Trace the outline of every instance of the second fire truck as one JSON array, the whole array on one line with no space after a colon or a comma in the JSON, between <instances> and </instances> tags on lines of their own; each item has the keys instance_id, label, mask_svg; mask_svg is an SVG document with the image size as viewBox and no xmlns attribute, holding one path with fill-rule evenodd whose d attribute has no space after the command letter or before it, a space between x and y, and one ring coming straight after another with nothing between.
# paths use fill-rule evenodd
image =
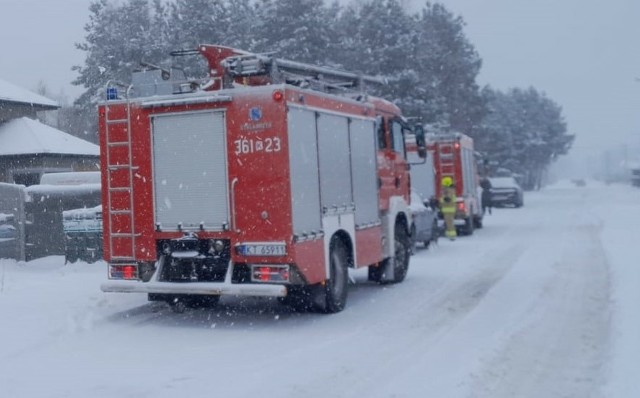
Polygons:
<instances>
[{"instance_id":1,"label":"second fire truck","mask_svg":"<svg viewBox=\"0 0 640 398\"><path fill-rule=\"evenodd\" d=\"M456 228L461 234L472 235L475 228L482 228L483 214L478 189L478 177L474 146L472 138L462 133L428 133L426 137L428 153L433 157L427 164L432 165L435 178L428 180L433 181L436 200L442 195L442 187L441 182L444 177L451 177L454 183L457 199L455 220ZM422 174L419 166L412 173L413 177L425 179L429 175L426 170Z\"/></svg>"},{"instance_id":2,"label":"second fire truck","mask_svg":"<svg viewBox=\"0 0 640 398\"><path fill-rule=\"evenodd\" d=\"M188 306L215 304L221 295L282 297L284 301L303 300L312 308L329 313L343 310L347 300L348 268L368 267L369 280L381 283L403 282L408 270L410 243L409 178L404 137L414 133L394 104L361 93L362 84L380 84L380 79L275 58L215 45L203 45L180 54L200 54L208 61L210 74L207 82L189 82L177 77L179 71L151 68L135 73L127 90L107 87L107 99L99 108L99 121L103 198L104 252L109 278L101 287L106 292L146 292L151 300L165 300L179 311ZM417 134L418 150L424 155L423 136Z\"/></svg>"}]
</instances>

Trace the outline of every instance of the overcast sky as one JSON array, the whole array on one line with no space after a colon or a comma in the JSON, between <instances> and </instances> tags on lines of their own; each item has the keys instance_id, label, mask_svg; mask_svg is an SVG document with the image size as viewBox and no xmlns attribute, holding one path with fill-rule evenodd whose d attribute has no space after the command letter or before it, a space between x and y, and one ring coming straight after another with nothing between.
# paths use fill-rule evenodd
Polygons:
<instances>
[{"instance_id":1,"label":"overcast sky","mask_svg":"<svg viewBox=\"0 0 640 398\"><path fill-rule=\"evenodd\" d=\"M534 86L563 107L570 132L577 134L576 152L596 151L602 147L619 146L625 143L640 147L640 82L635 82L640 76L640 0L443 0L444 5L467 21L466 34L484 60L479 80L480 85L488 84L499 89ZM88 0L0 0L0 79L34 90L42 80L53 93L63 92L73 99L83 91L69 84L76 76L70 69L73 64L82 64L84 53L75 49L74 43L84 39L84 26L88 21ZM423 1L405 0L409 7L416 11Z\"/></svg>"}]
</instances>

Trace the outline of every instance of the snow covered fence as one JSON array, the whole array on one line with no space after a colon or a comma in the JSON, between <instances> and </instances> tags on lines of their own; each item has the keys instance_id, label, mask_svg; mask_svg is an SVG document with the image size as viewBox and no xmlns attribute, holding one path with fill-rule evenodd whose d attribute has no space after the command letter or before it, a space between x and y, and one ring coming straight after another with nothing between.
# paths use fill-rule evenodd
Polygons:
<instances>
[{"instance_id":1,"label":"snow covered fence","mask_svg":"<svg viewBox=\"0 0 640 398\"><path fill-rule=\"evenodd\" d=\"M50 182L47 184L33 185L25 189L29 199L25 207L30 222L27 226L26 255L26 260L52 255L65 255L65 236L63 228L63 211L67 210L97 207L101 202L101 185L93 178L100 173L92 172L79 172L77 173L60 173L51 177L43 177L42 182Z\"/></svg>"},{"instance_id":2,"label":"snow covered fence","mask_svg":"<svg viewBox=\"0 0 640 398\"><path fill-rule=\"evenodd\" d=\"M88 262L93 262L102 259L102 205L89 208L83 208L63 211L63 229L65 236L65 261L73 263L77 260L82 260Z\"/></svg>"},{"instance_id":3,"label":"snow covered fence","mask_svg":"<svg viewBox=\"0 0 640 398\"><path fill-rule=\"evenodd\" d=\"M21 261L25 261L25 190L24 186L20 185L0 183L0 258L11 258Z\"/></svg>"}]
</instances>

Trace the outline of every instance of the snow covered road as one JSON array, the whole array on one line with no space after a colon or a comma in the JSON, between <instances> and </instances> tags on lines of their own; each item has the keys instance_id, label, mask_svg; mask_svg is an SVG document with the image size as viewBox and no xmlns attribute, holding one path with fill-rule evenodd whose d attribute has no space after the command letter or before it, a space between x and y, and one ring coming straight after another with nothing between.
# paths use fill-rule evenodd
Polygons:
<instances>
[{"instance_id":1,"label":"snow covered road","mask_svg":"<svg viewBox=\"0 0 640 398\"><path fill-rule=\"evenodd\" d=\"M400 285L380 286L366 282L366 270L354 272L347 310L335 315L296 313L272 300L223 298L219 308L175 314L159 303L148 303L143 295L103 294L98 288L106 273L104 263L64 266L62 257L50 257L23 264L0 259L0 397L14 397L428 397L640 397L636 360L640 356L639 269L640 191L624 186L605 187L594 183L584 188L561 184L526 196L523 209L496 209L476 234L420 251L412 258L408 279Z\"/></svg>"}]
</instances>

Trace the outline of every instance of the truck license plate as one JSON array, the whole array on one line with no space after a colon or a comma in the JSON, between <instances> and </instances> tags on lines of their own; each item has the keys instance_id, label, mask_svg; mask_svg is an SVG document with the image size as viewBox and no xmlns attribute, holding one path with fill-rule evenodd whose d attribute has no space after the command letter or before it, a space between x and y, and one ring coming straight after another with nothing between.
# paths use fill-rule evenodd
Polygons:
<instances>
[{"instance_id":1,"label":"truck license plate","mask_svg":"<svg viewBox=\"0 0 640 398\"><path fill-rule=\"evenodd\" d=\"M239 246L239 250L241 255L250 256L282 256L286 255L286 246L279 244L247 244Z\"/></svg>"}]
</instances>

